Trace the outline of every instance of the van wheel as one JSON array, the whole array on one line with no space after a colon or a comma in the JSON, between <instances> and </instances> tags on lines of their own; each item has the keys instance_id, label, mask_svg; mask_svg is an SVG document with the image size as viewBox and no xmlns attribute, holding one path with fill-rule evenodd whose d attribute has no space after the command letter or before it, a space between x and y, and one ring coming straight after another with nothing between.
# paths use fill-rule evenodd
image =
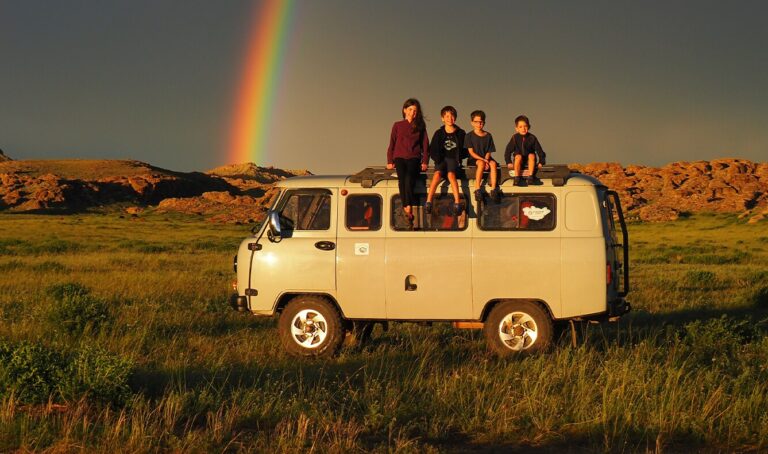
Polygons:
<instances>
[{"instance_id":1,"label":"van wheel","mask_svg":"<svg viewBox=\"0 0 768 454\"><path fill-rule=\"evenodd\" d=\"M300 295L292 299L281 313L278 323L279 336L284 347L289 353L298 356L327 358L333 356L339 349L344 338L345 333L338 310L324 298L312 295Z\"/></svg>"},{"instance_id":2,"label":"van wheel","mask_svg":"<svg viewBox=\"0 0 768 454\"><path fill-rule=\"evenodd\" d=\"M529 301L505 301L494 307L484 325L484 331L490 349L502 357L518 354L539 352L545 350L552 343L553 329L552 320L543 308L537 304Z\"/></svg>"}]
</instances>

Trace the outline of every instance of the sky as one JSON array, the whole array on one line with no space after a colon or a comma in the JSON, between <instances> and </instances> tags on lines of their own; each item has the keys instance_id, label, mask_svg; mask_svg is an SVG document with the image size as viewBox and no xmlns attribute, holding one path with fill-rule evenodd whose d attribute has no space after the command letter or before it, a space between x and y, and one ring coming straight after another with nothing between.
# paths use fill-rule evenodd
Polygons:
<instances>
[{"instance_id":1,"label":"sky","mask_svg":"<svg viewBox=\"0 0 768 454\"><path fill-rule=\"evenodd\" d=\"M391 123L401 119L403 100L414 96L421 101L430 134L441 125L439 111L447 103L458 108L458 125L470 129L469 112L479 108L487 113L486 129L494 135L500 161L519 114L526 114L551 163L613 162L657 166L676 161L738 157L763 162L768 155L768 28L768 3L755 1L720 2L708 1L427 1L295 0L290 9L274 83L269 89L262 151L253 155L260 165L330 174L351 173L370 165L385 165ZM231 139L243 86L250 39L264 9L261 1L143 0L0 0L0 149L13 159L134 159L177 171L202 171L233 162Z\"/></svg>"}]
</instances>

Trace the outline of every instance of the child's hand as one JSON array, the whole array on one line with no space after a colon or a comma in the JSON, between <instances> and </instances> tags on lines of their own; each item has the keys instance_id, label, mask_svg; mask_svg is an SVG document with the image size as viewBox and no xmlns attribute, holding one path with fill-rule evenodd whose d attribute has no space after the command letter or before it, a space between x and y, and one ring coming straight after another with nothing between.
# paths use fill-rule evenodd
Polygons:
<instances>
[{"instance_id":1,"label":"child's hand","mask_svg":"<svg viewBox=\"0 0 768 454\"><path fill-rule=\"evenodd\" d=\"M387 163L389 164L386 165L386 169L390 170L394 169L394 164Z\"/></svg>"},{"instance_id":2,"label":"child's hand","mask_svg":"<svg viewBox=\"0 0 768 454\"><path fill-rule=\"evenodd\" d=\"M514 169L514 164L512 163L508 163L507 166L508 169Z\"/></svg>"},{"instance_id":3,"label":"child's hand","mask_svg":"<svg viewBox=\"0 0 768 454\"><path fill-rule=\"evenodd\" d=\"M424 172L426 171L428 166L427 165L422 163L421 166L421 171Z\"/></svg>"}]
</instances>

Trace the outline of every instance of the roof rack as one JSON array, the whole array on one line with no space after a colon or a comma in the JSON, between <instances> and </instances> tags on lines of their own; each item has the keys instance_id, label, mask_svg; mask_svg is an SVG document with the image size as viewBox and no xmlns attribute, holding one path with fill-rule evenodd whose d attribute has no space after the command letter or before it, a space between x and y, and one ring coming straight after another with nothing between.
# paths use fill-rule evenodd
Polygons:
<instances>
[{"instance_id":1,"label":"roof rack","mask_svg":"<svg viewBox=\"0 0 768 454\"><path fill-rule=\"evenodd\" d=\"M386 180L397 180L397 175L394 169L388 169L384 166L370 166L354 174L349 177L349 182L354 183L360 183L362 187L369 188L375 186L380 182ZM563 186L571 175L579 172L570 170L567 165L557 164L545 165L540 168L537 173L537 177L541 179L549 179L554 186ZM457 174L457 178L462 179L467 179L467 175L473 177L476 172L476 166L467 166L458 170ZM504 167L501 168L499 184L513 178L512 173ZM426 179L430 181L436 169L429 167L426 172Z\"/></svg>"}]
</instances>

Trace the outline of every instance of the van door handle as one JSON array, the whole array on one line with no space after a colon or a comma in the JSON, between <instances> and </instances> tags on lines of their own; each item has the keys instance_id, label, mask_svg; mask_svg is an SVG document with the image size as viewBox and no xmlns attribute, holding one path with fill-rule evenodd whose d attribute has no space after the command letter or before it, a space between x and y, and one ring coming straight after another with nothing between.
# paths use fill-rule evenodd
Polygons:
<instances>
[{"instance_id":1,"label":"van door handle","mask_svg":"<svg viewBox=\"0 0 768 454\"><path fill-rule=\"evenodd\" d=\"M330 241L320 241L316 243L315 242L315 247L321 250L330 251L335 249L335 243Z\"/></svg>"}]
</instances>

